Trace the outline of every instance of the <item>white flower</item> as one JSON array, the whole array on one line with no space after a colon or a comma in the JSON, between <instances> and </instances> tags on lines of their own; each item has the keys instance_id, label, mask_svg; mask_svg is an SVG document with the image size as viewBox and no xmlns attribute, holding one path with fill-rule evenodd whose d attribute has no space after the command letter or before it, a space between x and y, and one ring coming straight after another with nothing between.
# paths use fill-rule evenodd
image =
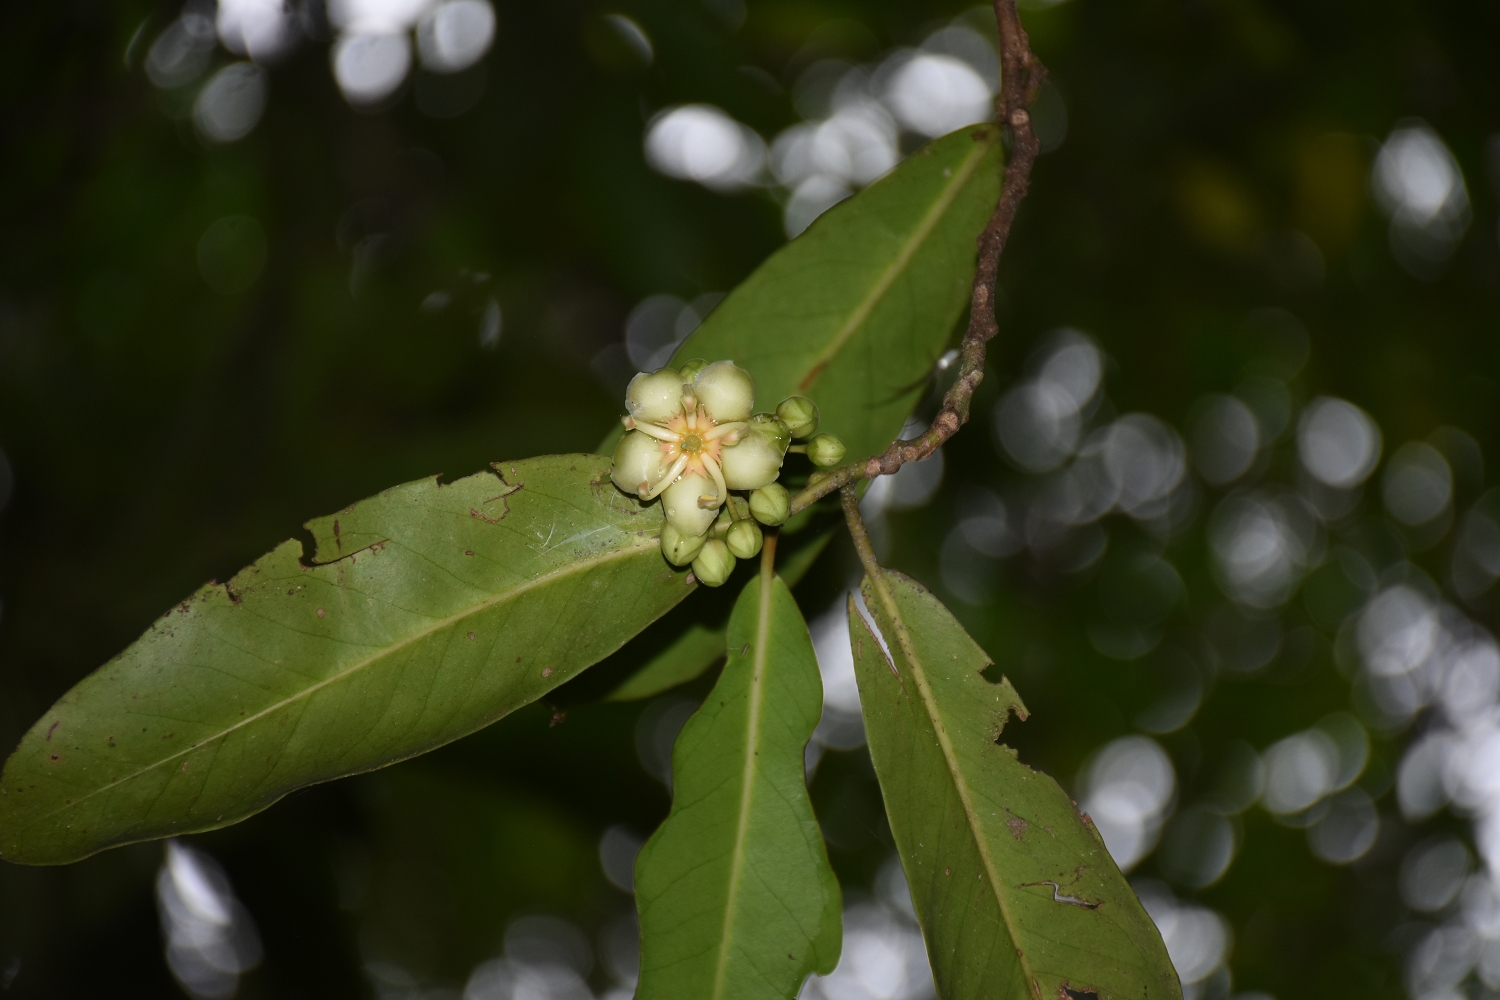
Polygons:
<instances>
[{"instance_id":1,"label":"white flower","mask_svg":"<svg viewBox=\"0 0 1500 1000\"><path fill-rule=\"evenodd\" d=\"M640 373L631 381L626 394L628 432L616 448L612 478L618 487L647 501L661 495L668 523L683 536L702 536L710 529L730 489L755 489L776 481L785 451L788 436L761 428L762 418L751 421L755 389L750 375L729 360L712 363L690 362L680 370L664 368L652 373Z\"/></svg>"}]
</instances>

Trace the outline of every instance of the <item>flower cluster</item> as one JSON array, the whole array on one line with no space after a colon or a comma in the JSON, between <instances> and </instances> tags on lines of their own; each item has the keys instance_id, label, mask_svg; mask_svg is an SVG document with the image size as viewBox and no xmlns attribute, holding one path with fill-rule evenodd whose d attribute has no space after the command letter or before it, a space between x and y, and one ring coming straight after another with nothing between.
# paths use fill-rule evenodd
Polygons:
<instances>
[{"instance_id":1,"label":"flower cluster","mask_svg":"<svg viewBox=\"0 0 1500 1000\"><path fill-rule=\"evenodd\" d=\"M764 542L760 525L779 526L788 516L790 496L777 480L788 449L807 452L816 465L829 467L843 460L844 446L830 434L815 435L819 415L813 401L796 395L782 402L775 413L754 413L754 383L749 373L728 360L709 363L697 359L678 367L637 374L627 389L626 433L615 450L612 479L619 488L648 502L660 496L666 517L660 541L665 558L676 566L691 564L697 580L714 587L726 581L737 558L752 558ZM792 446L793 439L813 438L804 446ZM748 497L736 496L731 491L748 491Z\"/></svg>"}]
</instances>

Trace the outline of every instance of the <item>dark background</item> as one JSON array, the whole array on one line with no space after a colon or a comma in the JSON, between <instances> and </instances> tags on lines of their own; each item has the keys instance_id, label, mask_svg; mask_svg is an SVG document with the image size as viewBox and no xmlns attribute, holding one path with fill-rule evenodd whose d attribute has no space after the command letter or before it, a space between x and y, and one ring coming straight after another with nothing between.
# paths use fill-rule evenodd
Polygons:
<instances>
[{"instance_id":1,"label":"dark background","mask_svg":"<svg viewBox=\"0 0 1500 1000\"><path fill-rule=\"evenodd\" d=\"M593 448L620 408L588 366L644 296L727 291L784 241L776 194L721 195L653 173L641 155L646 118L672 102L713 102L769 138L798 119L786 90L815 58L874 59L894 45L913 44L966 9L952 3L751 0L739 30L695 0L631 0L620 7L650 33L656 60L635 66L599 40L601 6L501 1L481 100L455 119L425 117L409 94L378 113L351 109L331 80L326 42L308 41L270 69L270 107L248 139L219 147L199 139L184 111L192 96L155 89L126 49L144 21L147 40L179 12L174 3L8 4L0 15L0 449L0 601L0 743L7 747L70 685L129 643L155 615L209 578L224 579L317 516L391 485L440 471L456 478L493 460ZM972 606L943 591L937 561L962 485L1017 483L986 429L990 407L1043 334L1063 324L1087 330L1106 352L1108 405L1181 425L1204 392L1231 390L1245 370L1245 315L1266 305L1289 309L1310 332L1310 358L1291 383L1295 402L1326 393L1355 401L1380 423L1388 447L1455 425L1493 455L1500 287L1490 135L1500 129L1499 8L1479 3L1228 0L1074 0L1022 14L1069 115L1065 141L1042 157L1001 267L1000 333L971 426L948 449L945 487L928 507L892 515L891 564L936 587L1019 687L1034 716L1007 733L1026 759L1070 786L1089 752L1123 733L1152 694L1151 666L1105 659L1082 637L1106 573L1061 574L1025 554L998 566L994 597ZM669 802L633 752L639 704L581 704L551 728L551 706L536 706L426 758L297 794L239 826L191 840L221 860L265 939L265 962L242 981L243 997L372 996L364 962L396 961L424 983L459 985L519 912L559 912L593 931L631 905L599 872L597 837L612 822L649 833ZM1364 783L1385 819L1377 846L1354 866L1331 866L1309 855L1304 835L1255 808L1238 819L1242 850L1222 881L1194 895L1234 928L1233 987L1281 997L1401 996L1403 953L1422 933L1394 888L1403 848L1432 829L1469 830L1452 815L1409 828L1389 792L1406 731L1377 734ZM162 849L147 843L55 870L0 865L0 993L21 997L180 996L164 963L152 888ZM1262 747L1351 702L1325 627L1307 662L1217 684L1192 724L1163 737L1186 799L1217 748L1233 737ZM1418 277L1396 260L1367 180L1376 149L1399 121L1421 117L1451 149L1466 179L1472 222L1449 259ZM846 885L866 888L890 844L867 756L856 750L825 759L812 789ZM205 228L224 215L251 215L267 234L266 266L247 291L225 295L206 284L194 254ZM1171 547L1188 591L1171 621L1187 635L1223 600L1207 565L1202 516ZM801 590L815 615L845 581L849 552L836 545ZM1444 579L1449 542L1400 549L1399 553ZM505 311L498 348L480 346L481 311L492 295ZM1285 439L1257 475L1295 482L1294 455ZM1319 268L1295 267L1296 233L1317 245ZM1458 483L1459 512L1483 491L1483 476ZM1127 549L1142 532L1114 517L1111 537ZM432 291L451 293L446 310L419 308ZM1381 518L1373 492L1355 517Z\"/></svg>"}]
</instances>

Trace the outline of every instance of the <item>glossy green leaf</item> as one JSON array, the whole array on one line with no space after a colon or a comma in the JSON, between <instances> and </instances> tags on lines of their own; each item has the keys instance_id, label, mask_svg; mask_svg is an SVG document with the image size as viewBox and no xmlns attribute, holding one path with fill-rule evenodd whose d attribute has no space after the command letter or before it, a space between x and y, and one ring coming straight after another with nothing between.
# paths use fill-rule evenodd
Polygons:
<instances>
[{"instance_id":1,"label":"glossy green leaf","mask_svg":"<svg viewBox=\"0 0 1500 1000\"><path fill-rule=\"evenodd\" d=\"M821 714L821 681L808 630L786 585L778 578L757 578L745 586L728 624L728 660L716 686L679 735L673 750L673 801L671 813L641 851L636 866L636 891L642 934L641 979L637 999L768 1000L793 997L808 973L829 973L837 962L841 940L841 897L807 793L803 752Z\"/></svg>"},{"instance_id":2,"label":"glossy green leaf","mask_svg":"<svg viewBox=\"0 0 1500 1000\"><path fill-rule=\"evenodd\" d=\"M1039 997L1180 999L1181 990L1159 933L1109 855L1095 827L1075 809L1055 780L1024 765L999 739L1010 711L1025 719L1025 709L1008 679L992 684L980 673L991 661L936 598L909 578L885 571L894 609L885 606L868 578L863 585L864 598L889 649L890 658L851 598L849 610L851 637L870 750L942 1000L1029 1000Z\"/></svg>"},{"instance_id":3,"label":"glossy green leaf","mask_svg":"<svg viewBox=\"0 0 1500 1000\"><path fill-rule=\"evenodd\" d=\"M302 562L302 543L290 539L224 584L208 584L153 624L135 644L70 690L26 735L0 777L0 857L24 863L63 863L123 843L223 826L259 811L296 788L396 762L463 736L532 701L620 646L689 593L684 573L672 570L658 552L659 509L642 506L610 485L608 458L576 454L509 463L444 486L432 478L400 486L307 525L318 545L310 566Z\"/></svg>"},{"instance_id":4,"label":"glossy green leaf","mask_svg":"<svg viewBox=\"0 0 1500 1000\"><path fill-rule=\"evenodd\" d=\"M626 655L630 645L647 640L656 643L645 663L608 695L608 700L624 701L648 698L694 679L726 655L725 618L714 614L715 608L703 608L703 599L692 602L700 607L682 605L634 640L618 655ZM795 587L824 550L834 533L830 528L793 548L782 539L783 547L790 549L785 559L778 562L778 575L788 587ZM659 629L663 630L661 636L649 635Z\"/></svg>"},{"instance_id":5,"label":"glossy green leaf","mask_svg":"<svg viewBox=\"0 0 1500 1000\"><path fill-rule=\"evenodd\" d=\"M675 360L731 358L751 371L757 383L757 406L768 411L789 394L804 394L816 399L822 414L821 428L844 439L851 459L881 451L897 436L926 384L925 377L950 341L954 325L968 304L978 240L999 195L1000 148L995 128L981 124L938 139L904 161L892 173L825 213L808 230L775 253L717 307L677 352Z\"/></svg>"}]
</instances>

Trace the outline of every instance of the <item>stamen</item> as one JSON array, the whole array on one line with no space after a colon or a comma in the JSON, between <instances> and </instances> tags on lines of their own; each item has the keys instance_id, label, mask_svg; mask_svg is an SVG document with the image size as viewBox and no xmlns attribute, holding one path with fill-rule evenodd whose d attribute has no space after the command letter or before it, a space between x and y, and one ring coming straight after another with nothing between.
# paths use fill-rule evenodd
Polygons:
<instances>
[{"instance_id":1,"label":"stamen","mask_svg":"<svg viewBox=\"0 0 1500 1000\"><path fill-rule=\"evenodd\" d=\"M699 496L698 501L700 508L707 509L716 509L720 504L718 496L704 494Z\"/></svg>"},{"instance_id":2,"label":"stamen","mask_svg":"<svg viewBox=\"0 0 1500 1000\"><path fill-rule=\"evenodd\" d=\"M620 418L623 425L627 430L635 429L635 420L629 415L625 415Z\"/></svg>"},{"instance_id":3,"label":"stamen","mask_svg":"<svg viewBox=\"0 0 1500 1000\"><path fill-rule=\"evenodd\" d=\"M684 455L677 459L658 483L656 487L641 495L641 499L648 501L654 499L670 485L676 481L688 463L688 457Z\"/></svg>"},{"instance_id":4,"label":"stamen","mask_svg":"<svg viewBox=\"0 0 1500 1000\"><path fill-rule=\"evenodd\" d=\"M715 458L706 452L702 452L698 455L702 463L714 480L719 497L727 497L728 492L721 468Z\"/></svg>"},{"instance_id":5,"label":"stamen","mask_svg":"<svg viewBox=\"0 0 1500 1000\"><path fill-rule=\"evenodd\" d=\"M742 430L748 426L748 421L737 421L717 425L707 431L702 435L705 440L714 440L722 437L732 432Z\"/></svg>"},{"instance_id":6,"label":"stamen","mask_svg":"<svg viewBox=\"0 0 1500 1000\"><path fill-rule=\"evenodd\" d=\"M655 424L642 422L636 424L635 429L661 441L677 443L681 441L681 435L668 429Z\"/></svg>"}]
</instances>

